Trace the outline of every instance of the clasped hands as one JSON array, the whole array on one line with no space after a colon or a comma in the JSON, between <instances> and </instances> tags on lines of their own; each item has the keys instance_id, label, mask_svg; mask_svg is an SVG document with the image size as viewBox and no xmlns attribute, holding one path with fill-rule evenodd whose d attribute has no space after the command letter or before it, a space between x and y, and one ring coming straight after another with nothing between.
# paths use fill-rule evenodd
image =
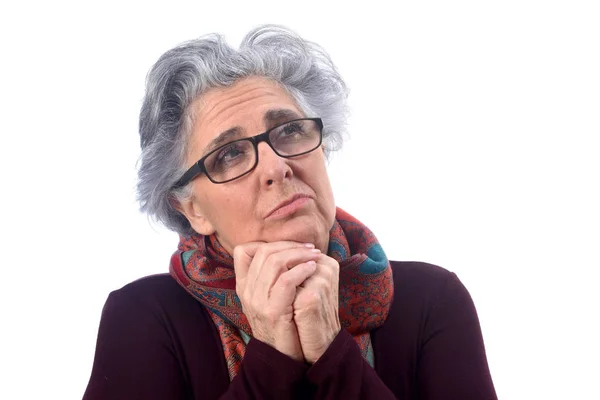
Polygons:
<instances>
[{"instance_id":1,"label":"clasped hands","mask_svg":"<svg viewBox=\"0 0 600 400\"><path fill-rule=\"evenodd\" d=\"M312 245L288 241L266 243L262 242L252 242L236 246L234 250L234 265L236 277L236 291L240 299L242 307L252 329L253 337L265 343L296 360L314 364L327 349L341 329L338 312L339 266L336 260L322 253Z\"/></svg>"}]
</instances>

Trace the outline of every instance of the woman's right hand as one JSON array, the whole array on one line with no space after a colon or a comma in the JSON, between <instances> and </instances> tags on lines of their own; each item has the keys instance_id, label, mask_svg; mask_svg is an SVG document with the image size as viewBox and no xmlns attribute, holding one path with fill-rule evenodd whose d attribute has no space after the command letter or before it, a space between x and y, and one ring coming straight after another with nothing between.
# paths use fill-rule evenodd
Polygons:
<instances>
[{"instance_id":1,"label":"woman's right hand","mask_svg":"<svg viewBox=\"0 0 600 400\"><path fill-rule=\"evenodd\" d=\"M252 242L236 246L233 253L236 278L236 291L239 297L245 314L252 329L252 336L294 359L298 361L305 361L294 321L293 305L298 286L315 273L316 269L316 261L319 257L320 251L314 249L314 245L287 241L269 243L261 242Z\"/></svg>"}]
</instances>

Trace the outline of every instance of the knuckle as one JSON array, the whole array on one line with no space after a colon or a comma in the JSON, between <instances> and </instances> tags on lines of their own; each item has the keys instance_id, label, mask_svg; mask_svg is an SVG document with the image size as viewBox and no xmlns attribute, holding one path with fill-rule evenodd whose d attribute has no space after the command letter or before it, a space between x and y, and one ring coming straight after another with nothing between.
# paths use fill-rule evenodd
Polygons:
<instances>
[{"instance_id":1,"label":"knuckle","mask_svg":"<svg viewBox=\"0 0 600 400\"><path fill-rule=\"evenodd\" d=\"M253 315L261 314L260 313L260 307L251 300L249 302L245 303L245 309Z\"/></svg>"},{"instance_id":2,"label":"knuckle","mask_svg":"<svg viewBox=\"0 0 600 400\"><path fill-rule=\"evenodd\" d=\"M275 253L276 254L271 254L265 262L268 267L279 275L283 274L289 270L286 260L281 254Z\"/></svg>"},{"instance_id":3,"label":"knuckle","mask_svg":"<svg viewBox=\"0 0 600 400\"><path fill-rule=\"evenodd\" d=\"M243 252L243 245L238 245L234 247L233 252L233 256L234 260L238 260L242 256Z\"/></svg>"},{"instance_id":4,"label":"knuckle","mask_svg":"<svg viewBox=\"0 0 600 400\"><path fill-rule=\"evenodd\" d=\"M277 263L273 266L280 275L285 273L289 270L285 263Z\"/></svg>"},{"instance_id":5,"label":"knuckle","mask_svg":"<svg viewBox=\"0 0 600 400\"><path fill-rule=\"evenodd\" d=\"M337 263L338 262L334 260L329 264L330 266L329 270L334 274L339 274L339 264Z\"/></svg>"},{"instance_id":6,"label":"knuckle","mask_svg":"<svg viewBox=\"0 0 600 400\"><path fill-rule=\"evenodd\" d=\"M269 321L267 322L272 322L276 321L278 317L278 312L277 314L276 310L271 307L267 307L261 314L264 320Z\"/></svg>"},{"instance_id":7,"label":"knuckle","mask_svg":"<svg viewBox=\"0 0 600 400\"><path fill-rule=\"evenodd\" d=\"M305 307L309 309L314 307L320 303L320 294L318 291L311 289L307 289L303 291L302 296L303 303Z\"/></svg>"},{"instance_id":8,"label":"knuckle","mask_svg":"<svg viewBox=\"0 0 600 400\"><path fill-rule=\"evenodd\" d=\"M262 245L258 247L258 248L256 251L254 259L255 258L264 260L268 255L266 248L266 246Z\"/></svg>"},{"instance_id":9,"label":"knuckle","mask_svg":"<svg viewBox=\"0 0 600 400\"><path fill-rule=\"evenodd\" d=\"M334 275L334 271L333 271L329 268L323 268L320 275L323 279L327 280L331 280L331 279Z\"/></svg>"},{"instance_id":10,"label":"knuckle","mask_svg":"<svg viewBox=\"0 0 600 400\"><path fill-rule=\"evenodd\" d=\"M248 288L244 288L241 292L241 294L240 299L244 301L245 303L251 305L254 301L254 297L253 299L252 293Z\"/></svg>"},{"instance_id":11,"label":"knuckle","mask_svg":"<svg viewBox=\"0 0 600 400\"><path fill-rule=\"evenodd\" d=\"M319 276L314 277L313 284L312 286L317 290L319 291L323 291L330 287L331 284L328 276L321 275Z\"/></svg>"},{"instance_id":12,"label":"knuckle","mask_svg":"<svg viewBox=\"0 0 600 400\"><path fill-rule=\"evenodd\" d=\"M289 274L282 274L279 278L279 282L282 287L285 288L289 287L292 283L292 279Z\"/></svg>"},{"instance_id":13,"label":"knuckle","mask_svg":"<svg viewBox=\"0 0 600 400\"><path fill-rule=\"evenodd\" d=\"M271 253L267 255L266 254L265 261L274 265L280 265L284 261L282 255L279 253Z\"/></svg>"},{"instance_id":14,"label":"knuckle","mask_svg":"<svg viewBox=\"0 0 600 400\"><path fill-rule=\"evenodd\" d=\"M337 270L339 270L339 263L333 258L323 254L320 260L328 269Z\"/></svg>"}]
</instances>

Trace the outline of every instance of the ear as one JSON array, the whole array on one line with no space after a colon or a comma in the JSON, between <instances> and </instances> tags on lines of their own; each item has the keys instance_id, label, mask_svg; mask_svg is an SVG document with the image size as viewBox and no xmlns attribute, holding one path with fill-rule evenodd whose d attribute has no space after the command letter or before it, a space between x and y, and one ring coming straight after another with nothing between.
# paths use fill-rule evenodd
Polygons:
<instances>
[{"instance_id":1,"label":"ear","mask_svg":"<svg viewBox=\"0 0 600 400\"><path fill-rule=\"evenodd\" d=\"M196 199L192 198L182 202L172 199L173 206L187 218L192 228L201 235L207 236L216 233L213 225L202 210Z\"/></svg>"}]
</instances>

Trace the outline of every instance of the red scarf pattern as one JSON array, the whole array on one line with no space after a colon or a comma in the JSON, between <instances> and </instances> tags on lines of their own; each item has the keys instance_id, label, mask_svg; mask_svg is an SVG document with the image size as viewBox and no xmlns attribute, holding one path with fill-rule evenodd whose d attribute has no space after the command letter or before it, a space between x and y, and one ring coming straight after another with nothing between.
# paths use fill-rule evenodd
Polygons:
<instances>
[{"instance_id":1,"label":"red scarf pattern","mask_svg":"<svg viewBox=\"0 0 600 400\"><path fill-rule=\"evenodd\" d=\"M330 233L328 255L337 260L340 266L339 289L339 315L342 328L353 335L365 358L373 355L369 332L382 325L387 317L393 296L393 286L392 271L388 260L373 233L359 221L338 207L335 221ZM208 236L196 234L188 237L181 237L178 249L171 258L170 272L174 279L189 293L206 307L219 332L231 380L238 373L245 351L246 343L243 336L252 336L251 328L246 317L242 311L241 303L235 291L235 276L232 257L220 244L214 235Z\"/></svg>"}]
</instances>

